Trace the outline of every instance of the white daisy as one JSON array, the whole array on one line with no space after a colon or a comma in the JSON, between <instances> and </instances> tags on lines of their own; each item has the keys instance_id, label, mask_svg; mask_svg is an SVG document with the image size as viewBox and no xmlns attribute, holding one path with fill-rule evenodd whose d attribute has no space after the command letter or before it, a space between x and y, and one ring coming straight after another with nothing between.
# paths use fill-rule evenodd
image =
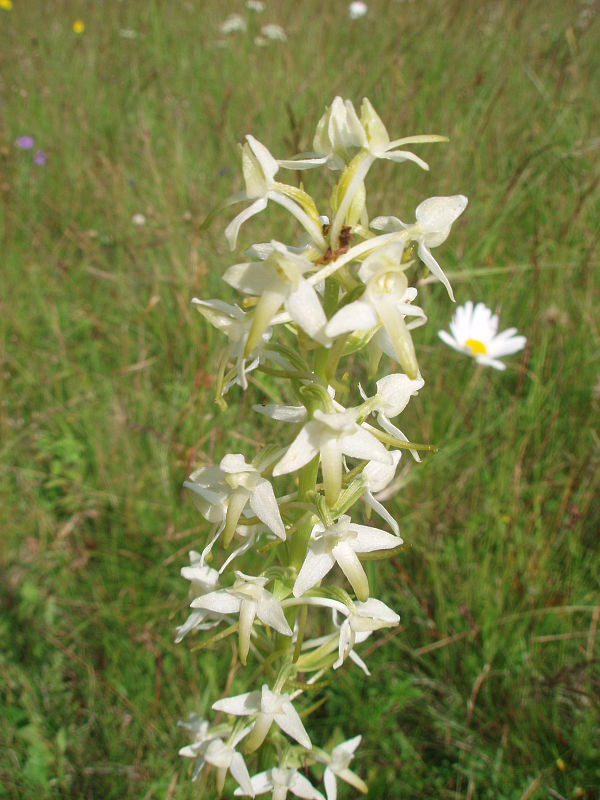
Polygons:
<instances>
[{"instance_id":1,"label":"white daisy","mask_svg":"<svg viewBox=\"0 0 600 800\"><path fill-rule=\"evenodd\" d=\"M467 301L464 306L457 307L455 314L450 323L450 334L445 331L439 331L439 337L447 344L456 350L472 357L479 363L501 370L505 370L505 365L497 359L517 352L523 349L526 343L526 337L517 335L517 329L512 327L498 333L499 318L481 302L474 306L471 301Z\"/></svg>"}]
</instances>

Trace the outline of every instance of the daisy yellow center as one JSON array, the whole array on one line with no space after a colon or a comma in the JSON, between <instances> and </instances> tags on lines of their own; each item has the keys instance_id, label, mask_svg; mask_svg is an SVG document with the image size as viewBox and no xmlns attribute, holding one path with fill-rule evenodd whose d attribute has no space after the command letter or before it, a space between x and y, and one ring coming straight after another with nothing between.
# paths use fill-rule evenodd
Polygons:
<instances>
[{"instance_id":1,"label":"daisy yellow center","mask_svg":"<svg viewBox=\"0 0 600 800\"><path fill-rule=\"evenodd\" d=\"M485 344L478 340L469 338L465 342L465 346L468 347L473 355L487 355L487 349Z\"/></svg>"}]
</instances>

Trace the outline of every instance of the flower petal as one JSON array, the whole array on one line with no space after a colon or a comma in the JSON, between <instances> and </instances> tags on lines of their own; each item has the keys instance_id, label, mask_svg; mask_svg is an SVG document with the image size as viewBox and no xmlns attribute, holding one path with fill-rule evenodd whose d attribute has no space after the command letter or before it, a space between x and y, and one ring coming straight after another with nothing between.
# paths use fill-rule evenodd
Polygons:
<instances>
[{"instance_id":1,"label":"flower petal","mask_svg":"<svg viewBox=\"0 0 600 800\"><path fill-rule=\"evenodd\" d=\"M315 290L307 280L300 279L296 290L290 294L285 302L285 307L292 318L309 336L323 344L328 344L328 337L324 335L324 328L327 323L327 319Z\"/></svg>"},{"instance_id":2,"label":"flower petal","mask_svg":"<svg viewBox=\"0 0 600 800\"><path fill-rule=\"evenodd\" d=\"M253 691L228 698L224 698L216 702L212 705L212 709L216 711L222 711L228 714L239 716L247 716L256 713L260 710L261 691Z\"/></svg>"},{"instance_id":3,"label":"flower petal","mask_svg":"<svg viewBox=\"0 0 600 800\"><path fill-rule=\"evenodd\" d=\"M316 456L319 451L318 442L318 434L322 427L316 422L310 420L301 430L288 449L286 453L275 466L273 470L273 476L277 476L295 471L311 461Z\"/></svg>"},{"instance_id":4,"label":"flower petal","mask_svg":"<svg viewBox=\"0 0 600 800\"><path fill-rule=\"evenodd\" d=\"M290 701L284 701L282 713L275 713L274 722L289 736L298 742L308 750L312 749L312 744L298 714Z\"/></svg>"},{"instance_id":5,"label":"flower petal","mask_svg":"<svg viewBox=\"0 0 600 800\"><path fill-rule=\"evenodd\" d=\"M191 604L191 608L199 608L224 614L228 614L237 613L240 609L240 600L232 595L227 590L219 590L221 591L212 592L194 599Z\"/></svg>"},{"instance_id":6,"label":"flower petal","mask_svg":"<svg viewBox=\"0 0 600 800\"><path fill-rule=\"evenodd\" d=\"M250 506L260 520L274 533L282 540L286 540L286 535L285 530L271 483L265 479L261 479L250 496Z\"/></svg>"},{"instance_id":7,"label":"flower petal","mask_svg":"<svg viewBox=\"0 0 600 800\"><path fill-rule=\"evenodd\" d=\"M379 319L373 307L367 302L362 300L358 300L348 304L342 308L330 319L325 328L326 335L332 338L344 333L371 329L379 324Z\"/></svg>"},{"instance_id":8,"label":"flower petal","mask_svg":"<svg viewBox=\"0 0 600 800\"><path fill-rule=\"evenodd\" d=\"M242 224L265 209L268 203L268 199L262 196L241 212L229 223L224 232L231 250L235 249L239 232Z\"/></svg>"},{"instance_id":9,"label":"flower petal","mask_svg":"<svg viewBox=\"0 0 600 800\"><path fill-rule=\"evenodd\" d=\"M244 791L251 796L254 797L255 794L245 762L242 755L235 751L232 757L229 768L232 775Z\"/></svg>"},{"instance_id":10,"label":"flower petal","mask_svg":"<svg viewBox=\"0 0 600 800\"><path fill-rule=\"evenodd\" d=\"M293 594L296 598L301 596L325 577L333 567L336 561L330 551L320 549L317 551L309 547L303 564L294 584L293 590Z\"/></svg>"},{"instance_id":11,"label":"flower petal","mask_svg":"<svg viewBox=\"0 0 600 800\"><path fill-rule=\"evenodd\" d=\"M324 785L325 787L327 800L337 800L337 784L335 775L330 767L326 767L324 774Z\"/></svg>"},{"instance_id":12,"label":"flower petal","mask_svg":"<svg viewBox=\"0 0 600 800\"><path fill-rule=\"evenodd\" d=\"M374 527L356 524L352 524L350 528L358 534L356 539L352 541L352 547L355 552L362 553L395 548L402 544L403 540L398 537Z\"/></svg>"},{"instance_id":13,"label":"flower petal","mask_svg":"<svg viewBox=\"0 0 600 800\"><path fill-rule=\"evenodd\" d=\"M292 636L292 631L286 620L280 604L273 596L266 592L265 593L258 604L256 614L263 623L277 631L283 635Z\"/></svg>"},{"instance_id":14,"label":"flower petal","mask_svg":"<svg viewBox=\"0 0 600 800\"><path fill-rule=\"evenodd\" d=\"M371 433L359 427L354 433L341 437L340 442L342 452L350 457L383 462L386 464L393 464L393 458L382 443L377 440Z\"/></svg>"},{"instance_id":15,"label":"flower petal","mask_svg":"<svg viewBox=\"0 0 600 800\"><path fill-rule=\"evenodd\" d=\"M454 296L452 288L448 279L437 261L423 242L419 242L418 255L432 273L445 287L451 300L454 301Z\"/></svg>"}]
</instances>

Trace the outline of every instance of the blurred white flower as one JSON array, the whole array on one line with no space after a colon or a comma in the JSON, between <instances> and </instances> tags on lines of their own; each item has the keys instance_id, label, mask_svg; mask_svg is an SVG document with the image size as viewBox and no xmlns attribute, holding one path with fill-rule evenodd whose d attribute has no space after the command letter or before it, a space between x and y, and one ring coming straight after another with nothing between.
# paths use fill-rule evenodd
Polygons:
<instances>
[{"instance_id":1,"label":"blurred white flower","mask_svg":"<svg viewBox=\"0 0 600 800\"><path fill-rule=\"evenodd\" d=\"M351 2L348 10L350 19L354 20L359 19L363 17L367 14L368 8L367 4L358 0L354 1L356 2Z\"/></svg>"},{"instance_id":2,"label":"blurred white flower","mask_svg":"<svg viewBox=\"0 0 600 800\"><path fill-rule=\"evenodd\" d=\"M283 28L276 24L268 24L261 27L261 32L267 39L280 41L284 42L287 41L287 36Z\"/></svg>"},{"instance_id":3,"label":"blurred white flower","mask_svg":"<svg viewBox=\"0 0 600 800\"><path fill-rule=\"evenodd\" d=\"M239 14L230 14L220 26L220 31L225 35L236 32L245 32L247 27L246 22Z\"/></svg>"},{"instance_id":4,"label":"blurred white flower","mask_svg":"<svg viewBox=\"0 0 600 800\"><path fill-rule=\"evenodd\" d=\"M467 301L464 305L457 308L454 316L450 323L450 334L445 331L439 331L439 337L447 344L454 349L472 357L480 364L490 366L503 371L506 367L498 358L516 353L524 348L527 340L524 336L517 335L517 329L512 327L498 333L499 318L481 302L474 306L471 301Z\"/></svg>"},{"instance_id":5,"label":"blurred white flower","mask_svg":"<svg viewBox=\"0 0 600 800\"><path fill-rule=\"evenodd\" d=\"M260 13L265 10L265 3L260 0L246 0L245 4L247 9Z\"/></svg>"},{"instance_id":6,"label":"blurred white flower","mask_svg":"<svg viewBox=\"0 0 600 800\"><path fill-rule=\"evenodd\" d=\"M131 220L132 224L133 224L137 226L143 226L145 225L147 220L146 219L145 215L141 213L137 213L132 216Z\"/></svg>"}]
</instances>

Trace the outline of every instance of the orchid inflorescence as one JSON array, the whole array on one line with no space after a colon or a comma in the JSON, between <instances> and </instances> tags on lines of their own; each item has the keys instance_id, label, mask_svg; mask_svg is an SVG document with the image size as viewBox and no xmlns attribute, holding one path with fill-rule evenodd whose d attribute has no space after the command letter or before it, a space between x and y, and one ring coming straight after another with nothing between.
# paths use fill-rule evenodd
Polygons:
<instances>
[{"instance_id":1,"label":"orchid inflorescence","mask_svg":"<svg viewBox=\"0 0 600 800\"><path fill-rule=\"evenodd\" d=\"M410 332L427 321L406 275L418 257L453 297L449 281L431 251L443 242L468 202L463 195L427 198L417 207L413 224L390 216L368 219L365 180L376 159L410 163L427 170L429 165L405 146L445 141L444 137L425 134L392 141L368 99L363 100L360 117L350 101L336 97L317 125L312 152L279 161L251 134L241 149L245 190L226 203L249 202L224 231L233 251L243 224L272 204L284 207L303 229L293 246L274 239L246 249L247 260L227 268L223 279L243 296L239 306L216 299L193 299L198 312L228 338L217 372L217 401L222 407L232 386L267 388L273 403L254 405L254 411L284 425L275 440L248 461L242 454L226 454L218 465L198 467L184 484L212 529L201 552L192 551L181 575L191 582L191 615L177 630L177 642L192 632L219 629L203 648L236 633L240 664L255 666L262 677L251 691L217 700L212 707L220 715L215 723L193 716L183 724L194 740L179 752L195 761L193 778L212 765L220 794L229 771L237 782L236 797L269 794L276 800L292 795L323 800L324 796L313 784L321 775L327 800L336 800L338 779L364 794L368 786L349 767L361 737L357 735L328 750L315 745L304 725L311 711L318 706L327 671L339 669L349 659L368 676L370 670L354 649L376 630L399 625L399 614L371 595L363 561L393 556L402 544L399 526L376 496L392 482L404 449L418 461L420 451L433 448L412 442L392 422L424 385ZM323 166L339 178L332 191L330 213L324 217L305 188L278 181L280 170L306 170ZM359 522L349 512L361 500L367 521L375 511L390 531ZM400 367L398 371L375 380L383 354ZM357 379L361 353L367 355L362 386ZM246 762L250 759L263 770L251 777ZM342 586L323 579L345 575ZM261 564L259 575L247 574L252 564Z\"/></svg>"}]
</instances>

